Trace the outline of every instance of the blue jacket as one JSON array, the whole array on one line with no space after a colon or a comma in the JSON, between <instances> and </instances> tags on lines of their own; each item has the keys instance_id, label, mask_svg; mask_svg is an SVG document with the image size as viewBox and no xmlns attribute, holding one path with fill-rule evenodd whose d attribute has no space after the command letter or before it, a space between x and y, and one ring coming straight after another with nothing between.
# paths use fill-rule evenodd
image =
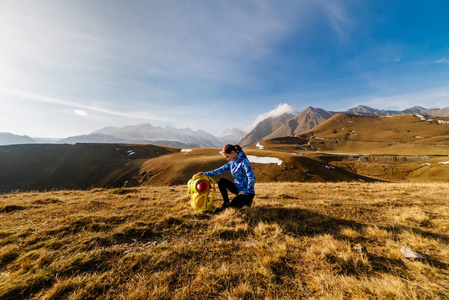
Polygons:
<instances>
[{"instance_id":1,"label":"blue jacket","mask_svg":"<svg viewBox=\"0 0 449 300\"><path fill-rule=\"evenodd\" d=\"M206 176L212 176L224 173L230 170L234 180L235 185L238 191L243 191L245 195L250 194L255 194L254 186L256 178L253 171L248 159L244 157L244 152L238 152L238 158L234 161L230 161L225 165L215 170L211 171L205 173Z\"/></svg>"}]
</instances>

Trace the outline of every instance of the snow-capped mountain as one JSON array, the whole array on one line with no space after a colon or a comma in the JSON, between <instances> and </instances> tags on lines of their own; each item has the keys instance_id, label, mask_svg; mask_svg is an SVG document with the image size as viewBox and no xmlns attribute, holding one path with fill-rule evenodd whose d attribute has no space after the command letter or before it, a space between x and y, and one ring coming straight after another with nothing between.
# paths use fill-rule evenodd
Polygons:
<instances>
[{"instance_id":1,"label":"snow-capped mountain","mask_svg":"<svg viewBox=\"0 0 449 300\"><path fill-rule=\"evenodd\" d=\"M239 129L233 128L228 128L223 131L215 136L221 141L223 145L230 144L237 144L242 138L246 136L247 133Z\"/></svg>"},{"instance_id":2,"label":"snow-capped mountain","mask_svg":"<svg viewBox=\"0 0 449 300\"><path fill-rule=\"evenodd\" d=\"M370 106L359 105L359 106L347 110L346 113L355 115L370 116L385 116L394 114L398 114L401 112L389 111L381 110L369 107Z\"/></svg>"},{"instance_id":3,"label":"snow-capped mountain","mask_svg":"<svg viewBox=\"0 0 449 300\"><path fill-rule=\"evenodd\" d=\"M112 127L107 127L96 131L90 134L80 136L70 137L59 142L68 143L87 142L96 143L126 143L147 144L170 145L179 145L193 147L222 147L222 142L216 137L202 130L195 131L189 128L180 129L169 126L161 127L156 127L149 124L142 124L134 126L127 126L122 128Z\"/></svg>"}]
</instances>

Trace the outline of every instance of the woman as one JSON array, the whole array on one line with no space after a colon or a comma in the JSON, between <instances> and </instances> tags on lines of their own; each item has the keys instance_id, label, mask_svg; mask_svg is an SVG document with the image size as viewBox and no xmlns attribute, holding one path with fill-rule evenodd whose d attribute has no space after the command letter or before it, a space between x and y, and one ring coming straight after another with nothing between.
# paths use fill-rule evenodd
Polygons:
<instances>
[{"instance_id":1,"label":"woman","mask_svg":"<svg viewBox=\"0 0 449 300\"><path fill-rule=\"evenodd\" d=\"M248 160L240 145L232 145L228 144L222 149L222 154L229 162L222 167L215 170L207 172L199 172L198 175L212 176L224 173L230 170L235 182L222 178L218 181L218 186L223 198L223 205L221 209L225 209L229 207L241 208L246 205L251 207L255 193L254 187L255 181L255 175ZM230 204L228 194L228 190L236 195L237 195Z\"/></svg>"}]
</instances>

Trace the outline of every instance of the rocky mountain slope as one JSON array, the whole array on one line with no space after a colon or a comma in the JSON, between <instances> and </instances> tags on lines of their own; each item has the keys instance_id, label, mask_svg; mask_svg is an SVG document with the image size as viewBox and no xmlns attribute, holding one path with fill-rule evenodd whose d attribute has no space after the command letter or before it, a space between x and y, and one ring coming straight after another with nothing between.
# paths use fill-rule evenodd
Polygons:
<instances>
[{"instance_id":1,"label":"rocky mountain slope","mask_svg":"<svg viewBox=\"0 0 449 300\"><path fill-rule=\"evenodd\" d=\"M279 128L264 138L265 139L280 137L289 136L294 136L301 133L313 128L318 125L322 123L334 115L334 112L329 112L319 108L308 107L308 108L298 114L289 120L283 125Z\"/></svg>"},{"instance_id":2,"label":"rocky mountain slope","mask_svg":"<svg viewBox=\"0 0 449 300\"><path fill-rule=\"evenodd\" d=\"M258 142L284 125L287 121L291 119L294 115L289 113L285 113L277 117L271 117L264 120L258 123L255 128L251 131L241 140L239 142L240 145L245 146L252 145Z\"/></svg>"}]
</instances>

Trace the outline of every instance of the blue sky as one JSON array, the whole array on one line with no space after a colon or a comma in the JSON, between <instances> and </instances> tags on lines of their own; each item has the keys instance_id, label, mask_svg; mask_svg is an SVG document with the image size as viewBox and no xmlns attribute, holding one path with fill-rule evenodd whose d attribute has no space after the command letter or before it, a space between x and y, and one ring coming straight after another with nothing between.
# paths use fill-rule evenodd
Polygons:
<instances>
[{"instance_id":1,"label":"blue sky","mask_svg":"<svg viewBox=\"0 0 449 300\"><path fill-rule=\"evenodd\" d=\"M157 126L169 125L180 128L202 129L215 134L228 127L249 129L255 120L284 111L300 111L311 106L339 112L362 104L381 109L404 109L417 105L427 107L449 107L449 1L389 1L261 0L247 1L227 0L179 1L53 0L2 0L0 6L0 131L37 137L63 137L88 133L107 126L119 127L147 123Z\"/></svg>"}]
</instances>

